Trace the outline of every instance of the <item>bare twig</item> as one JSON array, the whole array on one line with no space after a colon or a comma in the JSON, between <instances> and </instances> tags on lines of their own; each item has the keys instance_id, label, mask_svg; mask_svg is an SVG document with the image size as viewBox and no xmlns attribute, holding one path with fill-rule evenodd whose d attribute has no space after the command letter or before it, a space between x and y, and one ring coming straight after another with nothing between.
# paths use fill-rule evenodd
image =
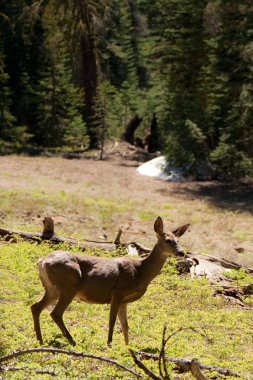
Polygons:
<instances>
[{"instance_id":1,"label":"bare twig","mask_svg":"<svg viewBox=\"0 0 253 380\"><path fill-rule=\"evenodd\" d=\"M191 328L189 327L185 327L187 328L180 327L179 329L173 332L165 339L165 336L164 338L164 342L163 340L164 347L172 337L176 335L180 332L184 330L188 330ZM166 332L166 326L165 324L164 329Z\"/></svg>"},{"instance_id":2,"label":"bare twig","mask_svg":"<svg viewBox=\"0 0 253 380\"><path fill-rule=\"evenodd\" d=\"M204 330L204 333L200 331L200 329L195 328L191 326L187 326L189 327L181 327L170 334L166 339L164 337L164 345L166 345L171 338L179 333L179 332L189 330L193 331L193 332L198 334L209 342L209 343L212 342L212 339L208 337L208 336ZM164 327L165 329L167 328L165 327Z\"/></svg>"},{"instance_id":3,"label":"bare twig","mask_svg":"<svg viewBox=\"0 0 253 380\"><path fill-rule=\"evenodd\" d=\"M0 357L0 363L3 363L12 359L16 357L22 356L27 354L38 353L46 353L61 354L68 355L81 358L86 358L93 359L108 363L116 366L122 370L126 371L139 378L142 378L142 376L130 368L126 367L115 361L111 359L100 356L93 355L91 354L87 354L71 350L67 350L52 348L29 348L31 349L21 350L15 351L10 354Z\"/></svg>"},{"instance_id":4,"label":"bare twig","mask_svg":"<svg viewBox=\"0 0 253 380\"><path fill-rule=\"evenodd\" d=\"M191 372L194 377L198 380L210 380L200 371L200 365L197 359L192 359L191 361L182 359L175 359L171 360L165 356L166 345L171 338L180 332L187 330L191 330L199 334L206 339L210 340L205 332L205 334L200 333L197 329L192 327L188 327L184 328L182 327L177 330L173 332L167 337L166 336L167 327L164 324L161 349L159 355L148 354L141 352L134 352L133 350L129 350L134 360L136 365L144 371L149 377L153 379L157 379L170 380L171 378L168 372L166 362L171 361L174 363L176 363L180 370L180 371L184 372L188 371ZM150 370L147 367L140 359L138 359L136 354L142 355L142 358L153 358L158 361L159 365L159 369L160 379Z\"/></svg>"},{"instance_id":5,"label":"bare twig","mask_svg":"<svg viewBox=\"0 0 253 380\"><path fill-rule=\"evenodd\" d=\"M166 334L167 328L165 324L163 331L162 341L162 345L159 356L158 355L159 368L160 376L165 380L170 380L170 377L167 370L166 362L167 360L165 355L165 351L166 345L171 338L179 333L179 332L187 330L191 330L196 333L201 335L203 337L209 341L210 341L210 339L205 332L205 335L193 327L180 328L177 330L173 332L166 338ZM187 370L190 371L197 380L208 380L201 372L199 367L199 363L197 359L193 359L189 364Z\"/></svg>"},{"instance_id":6,"label":"bare twig","mask_svg":"<svg viewBox=\"0 0 253 380\"><path fill-rule=\"evenodd\" d=\"M159 370L161 377L165 380L170 380L170 376L168 374L165 357L165 347L168 340L168 339L165 338L165 336L167 328L165 324L163 330L162 343L162 347L160 351L159 358ZM162 368L163 366L164 373L166 374L163 374Z\"/></svg>"},{"instance_id":7,"label":"bare twig","mask_svg":"<svg viewBox=\"0 0 253 380\"><path fill-rule=\"evenodd\" d=\"M145 374L149 376L149 378L153 379L154 380L162 380L154 374L151 370L146 367L142 361L138 359L135 353L132 349L129 349L129 351L136 365L145 372Z\"/></svg>"}]
</instances>

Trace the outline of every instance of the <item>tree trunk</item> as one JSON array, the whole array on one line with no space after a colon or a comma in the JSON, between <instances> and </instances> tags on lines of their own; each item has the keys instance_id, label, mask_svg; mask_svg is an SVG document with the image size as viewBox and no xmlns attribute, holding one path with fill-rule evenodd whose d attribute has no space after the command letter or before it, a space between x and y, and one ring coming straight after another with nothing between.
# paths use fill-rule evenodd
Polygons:
<instances>
[{"instance_id":1,"label":"tree trunk","mask_svg":"<svg viewBox=\"0 0 253 380\"><path fill-rule=\"evenodd\" d=\"M134 145L134 134L136 130L140 124L142 120L142 118L138 118L140 117L136 114L128 123L126 127L125 131L122 136L122 139L127 142L133 145Z\"/></svg>"},{"instance_id":2,"label":"tree trunk","mask_svg":"<svg viewBox=\"0 0 253 380\"><path fill-rule=\"evenodd\" d=\"M154 114L151 122L150 129L145 137L144 142L145 149L150 153L154 153L154 152L158 151L159 147L159 141L158 126L157 122L156 115Z\"/></svg>"}]
</instances>

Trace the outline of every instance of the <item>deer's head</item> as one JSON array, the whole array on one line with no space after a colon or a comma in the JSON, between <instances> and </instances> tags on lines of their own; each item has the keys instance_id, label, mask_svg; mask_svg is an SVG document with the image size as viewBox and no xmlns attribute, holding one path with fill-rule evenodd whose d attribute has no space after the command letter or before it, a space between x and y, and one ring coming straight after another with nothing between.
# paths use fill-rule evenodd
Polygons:
<instances>
[{"instance_id":1,"label":"deer's head","mask_svg":"<svg viewBox=\"0 0 253 380\"><path fill-rule=\"evenodd\" d=\"M168 256L181 257L185 256L185 254L182 248L178 243L177 238L178 237L182 236L186 231L190 225L191 224L185 224L170 232L170 231L166 233L164 231L164 226L163 221L161 217L158 217L155 222L154 225L154 229L157 235L159 246L162 251Z\"/></svg>"}]
</instances>

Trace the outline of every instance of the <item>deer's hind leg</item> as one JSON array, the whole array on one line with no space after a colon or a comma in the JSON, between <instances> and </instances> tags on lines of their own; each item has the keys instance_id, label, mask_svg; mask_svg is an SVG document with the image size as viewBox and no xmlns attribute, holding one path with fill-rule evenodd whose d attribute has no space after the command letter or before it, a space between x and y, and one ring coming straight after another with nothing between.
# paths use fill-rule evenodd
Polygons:
<instances>
[{"instance_id":1,"label":"deer's hind leg","mask_svg":"<svg viewBox=\"0 0 253 380\"><path fill-rule=\"evenodd\" d=\"M52 304L57 300L57 296L55 294L51 293L47 290L46 291L44 295L41 300L31 306L31 308L34 324L34 328L36 335L37 340L42 344L43 344L43 340L41 332L40 323L40 315L43 310L44 309L48 306Z\"/></svg>"}]
</instances>

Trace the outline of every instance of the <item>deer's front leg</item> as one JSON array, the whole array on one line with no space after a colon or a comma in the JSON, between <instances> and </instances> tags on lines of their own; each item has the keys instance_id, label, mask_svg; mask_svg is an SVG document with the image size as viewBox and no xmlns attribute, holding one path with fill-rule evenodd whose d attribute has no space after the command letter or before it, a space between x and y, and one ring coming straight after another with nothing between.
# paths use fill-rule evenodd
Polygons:
<instances>
[{"instance_id":1,"label":"deer's front leg","mask_svg":"<svg viewBox=\"0 0 253 380\"><path fill-rule=\"evenodd\" d=\"M108 339L107 344L110 345L112 341L113 331L115 325L116 319L121 301L122 298L120 296L114 295L112 298L111 304L110 307L109 326Z\"/></svg>"},{"instance_id":2,"label":"deer's front leg","mask_svg":"<svg viewBox=\"0 0 253 380\"><path fill-rule=\"evenodd\" d=\"M127 316L127 305L128 304L124 303L119 306L118 315L118 317L120 321L121 326L125 341L125 343L127 346L129 342L128 333L129 329L128 325Z\"/></svg>"}]
</instances>

